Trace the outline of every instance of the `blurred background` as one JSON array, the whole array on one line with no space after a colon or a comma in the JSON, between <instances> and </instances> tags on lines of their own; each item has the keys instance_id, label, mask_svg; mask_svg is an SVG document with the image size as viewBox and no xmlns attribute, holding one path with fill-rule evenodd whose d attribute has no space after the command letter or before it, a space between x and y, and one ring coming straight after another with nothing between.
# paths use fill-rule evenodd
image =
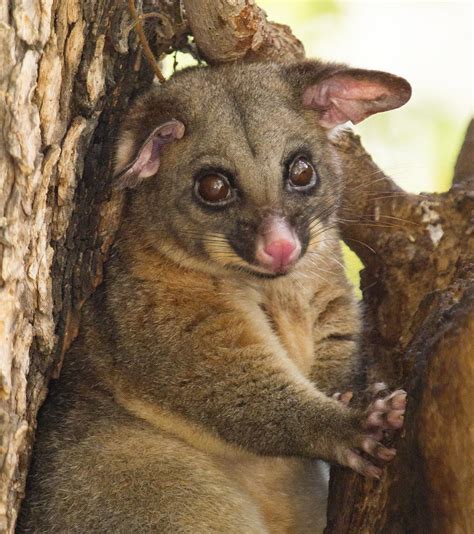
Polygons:
<instances>
[{"instance_id":1,"label":"blurred background","mask_svg":"<svg viewBox=\"0 0 474 534\"><path fill-rule=\"evenodd\" d=\"M468 122L474 111L474 2L469 0L459 1L397 1L375 0L371 1L307 0L256 0L257 4L266 11L269 19L289 25L305 47L307 56L348 63L354 66L388 71L406 78L412 85L413 95L408 104L398 110L375 115L353 129L361 135L364 145L379 166L407 191L414 192L442 191L449 188L456 157L460 148ZM357 281L360 262L352 253L346 253L351 277ZM177 55L178 69L194 62L189 57ZM173 58L167 58L165 69L169 75L172 71Z\"/></svg>"}]
</instances>

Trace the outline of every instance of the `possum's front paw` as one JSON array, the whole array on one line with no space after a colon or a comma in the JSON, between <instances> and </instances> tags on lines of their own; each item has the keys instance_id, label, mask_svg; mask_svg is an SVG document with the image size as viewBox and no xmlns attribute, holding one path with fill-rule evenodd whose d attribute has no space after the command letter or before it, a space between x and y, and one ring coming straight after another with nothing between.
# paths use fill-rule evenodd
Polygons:
<instances>
[{"instance_id":1,"label":"possum's front paw","mask_svg":"<svg viewBox=\"0 0 474 534\"><path fill-rule=\"evenodd\" d=\"M396 430L403 426L407 393L402 390L397 390L390 394L377 383L373 394L377 397L372 401L369 406L358 419L358 429L349 438L350 446L340 447L338 451L338 459L341 464L349 467L362 475L379 479L381 475L381 468L373 463L373 459L379 462L391 461L396 456L396 450L383 445L380 441L383 437L385 431ZM332 396L347 406L350 399L348 393L339 396Z\"/></svg>"}]
</instances>

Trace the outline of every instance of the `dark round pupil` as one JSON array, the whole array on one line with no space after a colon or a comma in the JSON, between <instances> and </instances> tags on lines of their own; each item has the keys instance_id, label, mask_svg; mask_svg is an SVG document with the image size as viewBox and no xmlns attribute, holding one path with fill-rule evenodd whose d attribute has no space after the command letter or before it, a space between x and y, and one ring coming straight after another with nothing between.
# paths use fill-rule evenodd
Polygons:
<instances>
[{"instance_id":1,"label":"dark round pupil","mask_svg":"<svg viewBox=\"0 0 474 534\"><path fill-rule=\"evenodd\" d=\"M230 189L228 182L222 177L218 175L212 174L205 176L199 181L198 190L199 195L205 200L209 202L218 202L226 199L229 193Z\"/></svg>"},{"instance_id":2,"label":"dark round pupil","mask_svg":"<svg viewBox=\"0 0 474 534\"><path fill-rule=\"evenodd\" d=\"M313 176L313 168L308 162L303 159L299 159L292 165L290 173L290 180L294 186L304 186L308 185L311 181Z\"/></svg>"}]
</instances>

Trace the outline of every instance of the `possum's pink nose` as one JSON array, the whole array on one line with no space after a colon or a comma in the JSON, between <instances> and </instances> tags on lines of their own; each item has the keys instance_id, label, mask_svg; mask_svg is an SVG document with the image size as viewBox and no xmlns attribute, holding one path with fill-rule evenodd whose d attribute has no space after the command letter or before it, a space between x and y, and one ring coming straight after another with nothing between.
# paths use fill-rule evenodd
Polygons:
<instances>
[{"instance_id":1,"label":"possum's pink nose","mask_svg":"<svg viewBox=\"0 0 474 534\"><path fill-rule=\"evenodd\" d=\"M267 245L264 249L265 254L266 254L272 258L272 265L275 271L286 267L293 261L294 256L294 252L296 248L296 243L284 240L277 240L279 241L274 241Z\"/></svg>"},{"instance_id":2,"label":"possum's pink nose","mask_svg":"<svg viewBox=\"0 0 474 534\"><path fill-rule=\"evenodd\" d=\"M300 255L301 251L301 244L294 230L284 218L276 216L270 216L263 221L257 238L256 249L256 259L261 266L274 272L283 272L287 270L289 266L296 262Z\"/></svg>"}]
</instances>

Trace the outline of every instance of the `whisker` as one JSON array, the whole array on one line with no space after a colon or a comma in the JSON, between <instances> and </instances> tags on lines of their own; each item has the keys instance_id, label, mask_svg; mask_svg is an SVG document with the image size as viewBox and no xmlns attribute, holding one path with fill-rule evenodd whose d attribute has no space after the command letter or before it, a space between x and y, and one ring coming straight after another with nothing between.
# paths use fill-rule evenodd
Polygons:
<instances>
[{"instance_id":1,"label":"whisker","mask_svg":"<svg viewBox=\"0 0 474 534\"><path fill-rule=\"evenodd\" d=\"M377 254L377 252L371 247L366 243L362 241L356 239L350 238L345 238L346 241L350 241L355 242L364 246L370 251L375 254Z\"/></svg>"},{"instance_id":2,"label":"whisker","mask_svg":"<svg viewBox=\"0 0 474 534\"><path fill-rule=\"evenodd\" d=\"M312 252L319 257L328 260L333 261L338 264L338 265L344 269L345 269L345 265L340 261L333 255L327 256L328 257L324 257L317 251ZM332 271L327 271L330 272Z\"/></svg>"},{"instance_id":3,"label":"whisker","mask_svg":"<svg viewBox=\"0 0 474 534\"><path fill-rule=\"evenodd\" d=\"M370 178L371 176L375 176L379 174L383 174L384 175L374 180L367 180L363 179L361 183L360 181L358 186L354 187L349 186L348 188L352 191L356 191L360 189L362 187L368 185L376 184L376 183L380 182L391 179L387 176L386 176L384 172L380 170L379 170L369 174L364 178Z\"/></svg>"},{"instance_id":4,"label":"whisker","mask_svg":"<svg viewBox=\"0 0 474 534\"><path fill-rule=\"evenodd\" d=\"M357 219L351 219L339 217L337 218L337 222L344 224L362 225L371 224L379 224L379 221L374 219L372 216L366 216L368 217ZM404 226L391 223L382 221L381 223L387 226L391 226L395 227L404 228ZM409 222L402 219L399 219L404 222Z\"/></svg>"},{"instance_id":5,"label":"whisker","mask_svg":"<svg viewBox=\"0 0 474 534\"><path fill-rule=\"evenodd\" d=\"M385 223L380 223L367 221L349 220L339 219L339 222L344 225L350 224L354 226L372 227L377 228L386 228L407 229L402 225L391 224Z\"/></svg>"},{"instance_id":6,"label":"whisker","mask_svg":"<svg viewBox=\"0 0 474 534\"><path fill-rule=\"evenodd\" d=\"M416 226L420 226L420 223L404 218L394 216L386 215L380 214L382 215L378 215L379 218L382 218L396 220L404 222L415 225Z\"/></svg>"}]
</instances>

